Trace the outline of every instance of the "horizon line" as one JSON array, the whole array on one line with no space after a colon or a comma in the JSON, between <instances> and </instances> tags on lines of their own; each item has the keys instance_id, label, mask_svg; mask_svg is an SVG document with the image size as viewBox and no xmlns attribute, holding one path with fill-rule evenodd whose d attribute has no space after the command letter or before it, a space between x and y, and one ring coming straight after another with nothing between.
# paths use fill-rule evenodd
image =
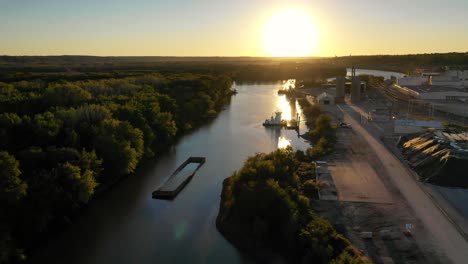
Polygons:
<instances>
[{"instance_id":1,"label":"horizon line","mask_svg":"<svg viewBox=\"0 0 468 264\"><path fill-rule=\"evenodd\" d=\"M399 56L422 55L431 55L454 54L468 54L468 51L463 52L461 51L454 51L452 52L412 53L386 54L363 54L336 56L260 56L242 55L234 56L212 55L190 55L186 56L180 55L92 55L66 54L44 55L18 55L0 54L0 57L87 57L110 58L131 58L146 57L169 58L250 58L273 59L317 59L340 58L352 57L379 56Z\"/></svg>"}]
</instances>

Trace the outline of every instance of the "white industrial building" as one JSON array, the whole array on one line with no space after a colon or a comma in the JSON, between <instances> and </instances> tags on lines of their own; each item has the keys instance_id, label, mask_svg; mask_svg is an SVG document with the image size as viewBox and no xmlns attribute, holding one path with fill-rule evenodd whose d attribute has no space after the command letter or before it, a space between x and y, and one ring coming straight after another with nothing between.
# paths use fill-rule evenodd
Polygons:
<instances>
[{"instance_id":1,"label":"white industrial building","mask_svg":"<svg viewBox=\"0 0 468 264\"><path fill-rule=\"evenodd\" d=\"M458 101L465 102L468 98L468 89L457 89L448 87L434 86L409 86L407 87L399 85L394 84L391 88L398 89L402 93L406 94L410 96L415 99L428 100L437 100L454 101Z\"/></svg>"},{"instance_id":2,"label":"white industrial building","mask_svg":"<svg viewBox=\"0 0 468 264\"><path fill-rule=\"evenodd\" d=\"M468 88L468 71L449 70L441 73L432 72L428 73L428 72L422 74L418 76L406 76L398 78L395 83L401 86L412 86L431 85L448 87L455 88Z\"/></svg>"}]
</instances>

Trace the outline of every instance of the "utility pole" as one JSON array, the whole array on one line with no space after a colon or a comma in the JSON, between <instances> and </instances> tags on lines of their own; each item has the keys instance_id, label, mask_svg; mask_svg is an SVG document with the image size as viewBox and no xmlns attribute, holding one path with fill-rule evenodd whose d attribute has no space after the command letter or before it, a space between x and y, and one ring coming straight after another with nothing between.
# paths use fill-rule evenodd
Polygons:
<instances>
[{"instance_id":1,"label":"utility pole","mask_svg":"<svg viewBox=\"0 0 468 264\"><path fill-rule=\"evenodd\" d=\"M465 126L466 114L466 101L467 101L465 97L465 106L463 112L463 126Z\"/></svg>"}]
</instances>

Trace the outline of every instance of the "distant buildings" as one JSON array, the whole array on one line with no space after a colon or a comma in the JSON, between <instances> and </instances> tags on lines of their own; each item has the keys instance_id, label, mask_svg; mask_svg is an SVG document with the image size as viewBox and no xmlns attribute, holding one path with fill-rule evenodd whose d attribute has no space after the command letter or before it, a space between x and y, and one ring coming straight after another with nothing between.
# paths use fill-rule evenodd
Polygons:
<instances>
[{"instance_id":1,"label":"distant buildings","mask_svg":"<svg viewBox=\"0 0 468 264\"><path fill-rule=\"evenodd\" d=\"M424 72L418 76L409 76L401 77L396 79L396 84L403 86L420 86L427 85L440 86L454 88L459 89L463 89L468 88L468 71L450 70L441 73L437 72Z\"/></svg>"},{"instance_id":2,"label":"distant buildings","mask_svg":"<svg viewBox=\"0 0 468 264\"><path fill-rule=\"evenodd\" d=\"M409 96L413 99L416 99L426 103L435 110L452 114L458 116L468 117L468 71L449 70L444 72L424 72L418 76L411 76L394 79L395 84L390 87L396 89L400 92Z\"/></svg>"}]
</instances>

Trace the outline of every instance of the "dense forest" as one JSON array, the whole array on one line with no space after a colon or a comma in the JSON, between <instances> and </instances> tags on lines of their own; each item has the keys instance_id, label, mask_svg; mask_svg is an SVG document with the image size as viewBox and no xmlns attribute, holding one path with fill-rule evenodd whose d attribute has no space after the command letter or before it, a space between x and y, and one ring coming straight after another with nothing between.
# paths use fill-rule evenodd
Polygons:
<instances>
[{"instance_id":1,"label":"dense forest","mask_svg":"<svg viewBox=\"0 0 468 264\"><path fill-rule=\"evenodd\" d=\"M330 58L329 61L335 65L346 65L346 67L354 66L357 68L385 70L401 72L406 74L410 74L421 68L426 68L432 70L444 70L448 68L460 70L468 70L468 52L464 53L445 53L423 54L393 55L382 55L360 56L350 56Z\"/></svg>"},{"instance_id":2,"label":"dense forest","mask_svg":"<svg viewBox=\"0 0 468 264\"><path fill-rule=\"evenodd\" d=\"M242 168L224 181L220 209L217 219L217 227L224 236L240 249L262 263L270 263L279 256L289 263L371 263L368 259L355 249L347 239L336 231L331 224L313 211L311 205L317 197L317 189L321 185L316 180L315 167L310 161L332 152L336 139L336 129L332 124L330 117L319 108L302 101L303 109L310 131L304 136L314 141L314 145L305 152L299 151L293 152L292 148L280 149L268 154L257 154L249 158Z\"/></svg>"},{"instance_id":3,"label":"dense forest","mask_svg":"<svg viewBox=\"0 0 468 264\"><path fill-rule=\"evenodd\" d=\"M306 80L314 80L321 78L333 77L345 73L345 69L354 66L358 68L399 71L405 73L412 72L418 68L438 68L442 70L446 67L463 70L468 70L468 53L435 53L433 54L383 55L359 56L346 56L327 58L286 58L248 57L113 57L78 56L0 56L0 81L14 81L27 80L39 78L50 81L61 79L72 80L83 80L109 78L122 78L151 72L168 73L180 73L189 72L201 74L223 74L228 75L236 82L247 82L273 81L292 78Z\"/></svg>"},{"instance_id":4,"label":"dense forest","mask_svg":"<svg viewBox=\"0 0 468 264\"><path fill-rule=\"evenodd\" d=\"M0 219L0 263L15 263L27 261L27 255L43 238L45 234L68 223L75 213L92 198L96 191L126 175L131 175L142 160L157 157L181 135L205 123L214 117L230 99L232 82L228 75L182 73L164 74L154 73L122 78L106 78L75 80L60 79L47 82L46 78L8 82L0 82L0 201L2 212Z\"/></svg>"},{"instance_id":5,"label":"dense forest","mask_svg":"<svg viewBox=\"0 0 468 264\"><path fill-rule=\"evenodd\" d=\"M63 62L59 62L51 57L50 61L45 59L45 63L38 63L35 59L28 60L20 57L17 63L7 62L2 62L0 56L0 81L7 82L15 82L25 80L29 80L40 79L48 82L62 80L74 81L85 80L97 80L109 78L123 78L139 76L143 74L153 73L168 74L181 74L188 72L199 74L227 75L234 81L241 83L274 82L287 79L314 80L321 80L339 75L345 75L346 71L344 66L339 66L328 63L320 63L317 61L279 61L273 62L261 60L259 61L253 61L230 63L222 61L209 61L197 63L181 62L160 62L152 64L143 62L135 63L123 63L119 62L107 63L83 63L78 63L72 60L70 64Z\"/></svg>"}]
</instances>

